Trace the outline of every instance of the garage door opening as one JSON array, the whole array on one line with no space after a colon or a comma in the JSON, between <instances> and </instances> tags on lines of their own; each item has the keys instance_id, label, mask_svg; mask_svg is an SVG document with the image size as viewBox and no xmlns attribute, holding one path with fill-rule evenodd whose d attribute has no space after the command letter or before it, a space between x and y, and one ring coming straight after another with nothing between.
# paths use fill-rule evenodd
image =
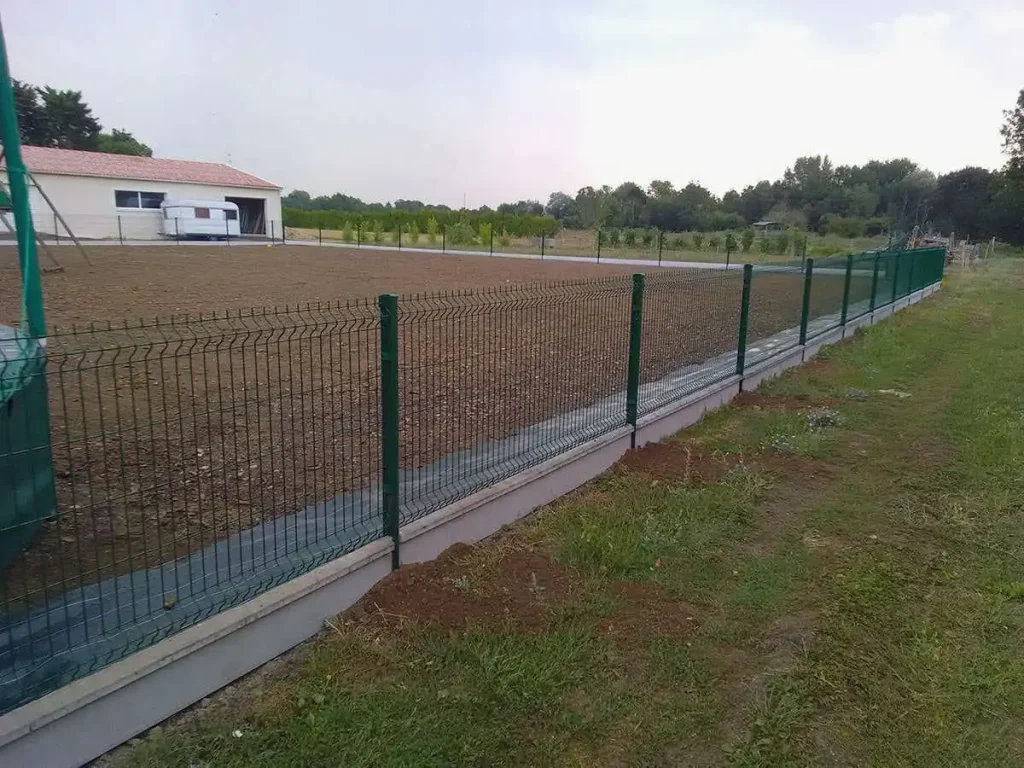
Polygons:
<instances>
[{"instance_id":1,"label":"garage door opening","mask_svg":"<svg viewBox=\"0 0 1024 768\"><path fill-rule=\"evenodd\" d=\"M265 200L261 198L226 197L224 201L236 204L239 210L239 227L241 235L266 235L267 231L265 212Z\"/></svg>"}]
</instances>

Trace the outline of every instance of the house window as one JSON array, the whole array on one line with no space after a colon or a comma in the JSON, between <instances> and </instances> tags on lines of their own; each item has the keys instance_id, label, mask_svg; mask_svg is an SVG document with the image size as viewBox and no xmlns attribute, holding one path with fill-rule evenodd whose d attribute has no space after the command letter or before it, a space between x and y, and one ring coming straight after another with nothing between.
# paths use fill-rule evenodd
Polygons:
<instances>
[{"instance_id":1,"label":"house window","mask_svg":"<svg viewBox=\"0 0 1024 768\"><path fill-rule=\"evenodd\" d=\"M225 212L227 220L237 220L238 216L238 212L236 210L226 209L225 208Z\"/></svg>"},{"instance_id":2,"label":"house window","mask_svg":"<svg viewBox=\"0 0 1024 768\"><path fill-rule=\"evenodd\" d=\"M210 209L203 207L196 207L195 210L195 218L204 219L210 219Z\"/></svg>"},{"instance_id":3,"label":"house window","mask_svg":"<svg viewBox=\"0 0 1024 768\"><path fill-rule=\"evenodd\" d=\"M115 190L115 207L120 208L147 209L159 209L165 197L165 193L155 192Z\"/></svg>"}]
</instances>

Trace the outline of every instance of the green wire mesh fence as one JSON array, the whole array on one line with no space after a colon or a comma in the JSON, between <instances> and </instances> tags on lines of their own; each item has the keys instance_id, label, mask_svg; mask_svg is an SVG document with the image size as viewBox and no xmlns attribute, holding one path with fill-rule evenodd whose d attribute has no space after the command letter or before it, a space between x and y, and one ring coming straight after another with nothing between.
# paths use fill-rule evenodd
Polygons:
<instances>
[{"instance_id":1,"label":"green wire mesh fence","mask_svg":"<svg viewBox=\"0 0 1024 768\"><path fill-rule=\"evenodd\" d=\"M619 428L785 350L942 279L943 249L877 253L743 269L680 270L604 279L330 304L54 331L44 344L0 346L0 712L26 702L373 540L397 537L398 526Z\"/></svg>"}]
</instances>

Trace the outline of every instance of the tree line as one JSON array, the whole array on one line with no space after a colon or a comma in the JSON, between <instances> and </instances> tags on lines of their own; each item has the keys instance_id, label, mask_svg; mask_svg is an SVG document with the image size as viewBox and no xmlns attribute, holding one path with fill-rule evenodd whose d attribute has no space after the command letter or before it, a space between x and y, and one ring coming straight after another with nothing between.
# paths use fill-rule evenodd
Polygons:
<instances>
[{"instance_id":1,"label":"tree line","mask_svg":"<svg viewBox=\"0 0 1024 768\"><path fill-rule=\"evenodd\" d=\"M486 206L476 209L453 209L444 205L429 205L417 200L397 200L393 203L367 203L358 198L338 193L328 196L311 197L307 191L296 190L282 197L283 214L286 225L292 227L335 229L358 228L367 231L393 232L400 228L409 233L415 225L419 232L427 232L432 220L436 226L459 232L470 230L477 232L483 224L498 236L502 233L512 237L552 236L559 230L560 224L554 217L545 213L543 204L525 200L518 204L502 204L495 210Z\"/></svg>"},{"instance_id":2,"label":"tree line","mask_svg":"<svg viewBox=\"0 0 1024 768\"><path fill-rule=\"evenodd\" d=\"M654 180L646 188L630 180L617 186L584 187L573 194L553 192L545 205L536 200L523 200L498 206L456 211L442 205L430 205L417 200L398 200L391 204L370 203L342 194L314 197L299 189L283 197L287 222L303 220L309 226L354 216L379 222L387 230L414 216L421 228L429 215L445 223L462 221L473 227L484 221L511 234L552 234L559 228L714 232L740 230L758 221L774 221L787 227L847 237L933 229L977 240L993 236L1014 244L1024 244L1024 88L1013 109L1004 112L1003 149L1009 160L1002 170L968 167L938 176L909 159L873 160L861 165L834 165L828 156L801 156L776 181L764 180L718 197L697 182L677 188L668 180Z\"/></svg>"},{"instance_id":3,"label":"tree line","mask_svg":"<svg viewBox=\"0 0 1024 768\"><path fill-rule=\"evenodd\" d=\"M79 91L55 89L49 86L38 87L12 78L16 112L21 142L26 145L113 153L152 157L152 148L137 140L129 131L115 129L106 133Z\"/></svg>"}]
</instances>

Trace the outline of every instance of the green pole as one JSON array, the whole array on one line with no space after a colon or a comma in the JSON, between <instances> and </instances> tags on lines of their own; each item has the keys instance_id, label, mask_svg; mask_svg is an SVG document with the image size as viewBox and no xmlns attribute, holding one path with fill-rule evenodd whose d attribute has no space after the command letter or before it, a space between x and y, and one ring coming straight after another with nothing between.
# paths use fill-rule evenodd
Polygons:
<instances>
[{"instance_id":1,"label":"green pole","mask_svg":"<svg viewBox=\"0 0 1024 768\"><path fill-rule=\"evenodd\" d=\"M845 325L847 321L848 313L849 298L851 283L853 256L851 253L847 257L841 316L841 325Z\"/></svg>"},{"instance_id":2,"label":"green pole","mask_svg":"<svg viewBox=\"0 0 1024 768\"><path fill-rule=\"evenodd\" d=\"M659 230L658 235L658 263L660 267L662 260L663 237L663 234L661 230Z\"/></svg>"},{"instance_id":3,"label":"green pole","mask_svg":"<svg viewBox=\"0 0 1024 768\"><path fill-rule=\"evenodd\" d=\"M494 252L493 243L494 239L493 234L494 236L494 226L492 222L489 232L489 252L492 257Z\"/></svg>"},{"instance_id":4,"label":"green pole","mask_svg":"<svg viewBox=\"0 0 1024 768\"><path fill-rule=\"evenodd\" d=\"M737 356L736 371L737 375L743 375L745 368L745 359L749 321L749 310L753 268L752 264L745 264L743 268L743 279L741 301L741 311L739 325L739 331L737 347Z\"/></svg>"},{"instance_id":5,"label":"green pole","mask_svg":"<svg viewBox=\"0 0 1024 768\"><path fill-rule=\"evenodd\" d=\"M361 247L361 221L357 221L357 249Z\"/></svg>"},{"instance_id":6,"label":"green pole","mask_svg":"<svg viewBox=\"0 0 1024 768\"><path fill-rule=\"evenodd\" d=\"M402 223L403 222L399 221L398 226L398 249L401 250L402 246Z\"/></svg>"},{"instance_id":7,"label":"green pole","mask_svg":"<svg viewBox=\"0 0 1024 768\"><path fill-rule=\"evenodd\" d=\"M545 253L545 236L542 232L541 241L541 256L542 260L543 260Z\"/></svg>"},{"instance_id":8,"label":"green pole","mask_svg":"<svg viewBox=\"0 0 1024 768\"><path fill-rule=\"evenodd\" d=\"M446 252L446 224L442 224L442 253Z\"/></svg>"},{"instance_id":9,"label":"green pole","mask_svg":"<svg viewBox=\"0 0 1024 768\"><path fill-rule=\"evenodd\" d=\"M398 349L398 300L396 294L384 294L379 297L381 340L380 351L381 373L380 385L381 399L381 436L383 533L393 539L392 568L396 570L400 566L399 539L399 418Z\"/></svg>"},{"instance_id":10,"label":"green pole","mask_svg":"<svg viewBox=\"0 0 1024 768\"><path fill-rule=\"evenodd\" d=\"M27 181L27 171L23 161L15 108L14 97L2 28L0 26L0 140L3 144L9 179L11 203L16 224L19 263L23 286L23 310L28 332L31 336L43 338L46 332L40 276Z\"/></svg>"},{"instance_id":11,"label":"green pole","mask_svg":"<svg viewBox=\"0 0 1024 768\"><path fill-rule=\"evenodd\" d=\"M807 258L805 264L805 272L802 305L802 310L799 341L800 345L804 345L806 342L809 318L811 290L812 290L813 268L814 258Z\"/></svg>"},{"instance_id":12,"label":"green pole","mask_svg":"<svg viewBox=\"0 0 1024 768\"><path fill-rule=\"evenodd\" d=\"M641 346L645 276L639 273L632 275L632 289L627 386L626 409L627 424L636 427L638 414L638 396L640 376L641 354ZM634 448L635 446L635 431L634 433Z\"/></svg>"},{"instance_id":13,"label":"green pole","mask_svg":"<svg viewBox=\"0 0 1024 768\"><path fill-rule=\"evenodd\" d=\"M600 263L601 250L602 238L602 233L599 228L597 231L597 262Z\"/></svg>"},{"instance_id":14,"label":"green pole","mask_svg":"<svg viewBox=\"0 0 1024 768\"><path fill-rule=\"evenodd\" d=\"M914 290L914 283L915 263L918 258L918 254L912 252L910 260L908 279L908 285L907 296L910 296Z\"/></svg>"},{"instance_id":15,"label":"green pole","mask_svg":"<svg viewBox=\"0 0 1024 768\"><path fill-rule=\"evenodd\" d=\"M891 297L891 301L894 303L897 297L899 266L899 252L893 252L893 277Z\"/></svg>"},{"instance_id":16,"label":"green pole","mask_svg":"<svg viewBox=\"0 0 1024 768\"><path fill-rule=\"evenodd\" d=\"M876 304L876 295L880 263L880 255L876 252L874 260L872 279L870 302L869 307L870 311L874 311Z\"/></svg>"}]
</instances>

